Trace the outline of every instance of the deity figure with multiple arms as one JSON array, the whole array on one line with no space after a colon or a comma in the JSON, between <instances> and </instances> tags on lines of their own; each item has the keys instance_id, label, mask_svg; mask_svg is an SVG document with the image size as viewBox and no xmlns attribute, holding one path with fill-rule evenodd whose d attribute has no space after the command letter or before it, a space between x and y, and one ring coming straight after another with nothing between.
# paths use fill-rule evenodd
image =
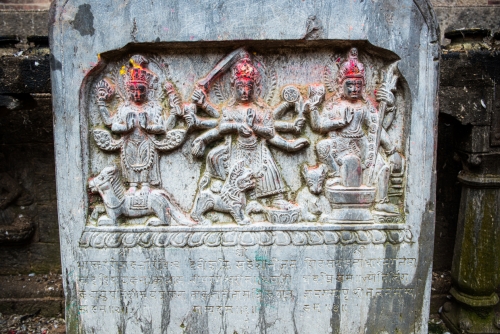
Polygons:
<instances>
[{"instance_id":1,"label":"deity figure with multiple arms","mask_svg":"<svg viewBox=\"0 0 500 334\"><path fill-rule=\"evenodd\" d=\"M376 188L374 210L385 213L395 214L399 212L398 207L388 201L388 190L391 167L393 172L401 172L402 159L386 130L382 124L385 109L393 114L395 98L391 90L395 89L396 77L391 74L387 81L377 90L376 97L379 102L378 110L365 94L366 79L364 66L358 59L358 52L356 48L352 48L349 53L348 58L339 68L337 76L337 83L339 90L339 96L333 101L329 101L320 113L319 107L324 98L324 89L311 86L309 99L306 103L313 131L327 135L327 139L323 139L317 143L316 148L319 160L330 168L330 177L327 181L327 186L359 187L366 186ZM379 152L379 145L384 151ZM389 163L384 160L386 156Z\"/></svg>"},{"instance_id":2,"label":"deity figure with multiple arms","mask_svg":"<svg viewBox=\"0 0 500 334\"><path fill-rule=\"evenodd\" d=\"M306 139L286 140L278 136L276 131L299 133L304 123L304 118L297 120L293 123L284 122L275 122L274 115L282 115L290 106L299 106L297 94L297 103L285 102L280 105L274 113L256 94L261 78L258 70L253 64L249 54L241 51L239 58L230 70L231 79L232 98L222 110L222 117L217 127L206 132L195 140L193 144L193 154L198 156L203 153L206 144L226 136L225 148L215 147L207 157L207 170L212 171L210 176L221 179L225 179L228 169L239 161L243 161L246 167L250 168L257 180L255 188L251 190L250 197L258 199L262 204L264 198L269 199L265 204L270 207L287 210L297 207L285 199L285 185L278 167L268 147L268 143L290 152L306 147L309 143ZM206 97L203 90L199 89L194 92L194 99L205 101ZM192 215L195 220L200 220L199 214ZM194 207L198 207L199 195L195 201ZM222 158L214 155L222 155ZM200 184L204 184L203 178Z\"/></svg>"},{"instance_id":3,"label":"deity figure with multiple arms","mask_svg":"<svg viewBox=\"0 0 500 334\"><path fill-rule=\"evenodd\" d=\"M166 120L159 99L153 96L158 87L158 77L147 68L148 60L140 55L135 55L130 59L129 66L124 76L124 86L127 94L126 100L119 104L117 111L112 116L105 102L110 99L113 92L109 83L105 80L101 80L97 86L97 101L99 110L105 125L110 129L112 133L121 135L120 142L116 142L106 131L98 129L94 130L94 135L97 143L101 149L110 151L120 149L121 155L122 173L129 184L128 193L133 194L137 191L144 195L150 191L150 186L160 186L160 180L158 154L157 150L167 150L172 149L180 145L184 139L185 130L170 131L175 127L177 118L183 116L183 112L179 106L179 99L175 93L171 84L167 82L165 87L170 99L171 112ZM161 141L156 139L156 135L166 135L165 139Z\"/></svg>"}]
</instances>

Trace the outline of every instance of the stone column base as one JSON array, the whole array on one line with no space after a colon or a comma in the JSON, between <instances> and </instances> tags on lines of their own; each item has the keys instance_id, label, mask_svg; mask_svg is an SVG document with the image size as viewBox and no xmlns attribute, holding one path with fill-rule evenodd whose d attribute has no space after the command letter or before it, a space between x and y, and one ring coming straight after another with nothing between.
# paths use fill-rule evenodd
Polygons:
<instances>
[{"instance_id":1,"label":"stone column base","mask_svg":"<svg viewBox=\"0 0 500 334\"><path fill-rule=\"evenodd\" d=\"M444 303L441 315L442 319L451 331L458 334L464 333L473 334L487 334L500 333L500 305L493 306L475 307L456 301Z\"/></svg>"}]
</instances>

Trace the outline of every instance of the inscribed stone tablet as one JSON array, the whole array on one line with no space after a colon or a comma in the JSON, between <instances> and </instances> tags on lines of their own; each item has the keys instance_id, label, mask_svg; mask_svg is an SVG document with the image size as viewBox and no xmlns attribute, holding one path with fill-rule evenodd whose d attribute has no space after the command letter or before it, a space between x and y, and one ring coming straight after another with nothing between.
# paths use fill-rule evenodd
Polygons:
<instances>
[{"instance_id":1,"label":"inscribed stone tablet","mask_svg":"<svg viewBox=\"0 0 500 334\"><path fill-rule=\"evenodd\" d=\"M434 169L438 46L435 19L426 0L378 1L198 1L98 1L66 0L53 3L51 36L59 215L66 298L67 329L69 333L387 333L425 333L429 302L434 213Z\"/></svg>"}]
</instances>

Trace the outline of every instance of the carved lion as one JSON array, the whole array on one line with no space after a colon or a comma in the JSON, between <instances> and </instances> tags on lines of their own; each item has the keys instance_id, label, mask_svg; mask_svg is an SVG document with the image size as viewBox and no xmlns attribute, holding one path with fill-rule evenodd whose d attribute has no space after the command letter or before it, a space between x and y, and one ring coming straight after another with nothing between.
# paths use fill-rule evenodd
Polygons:
<instances>
[{"instance_id":1,"label":"carved lion","mask_svg":"<svg viewBox=\"0 0 500 334\"><path fill-rule=\"evenodd\" d=\"M255 180L251 169L244 166L244 161L239 161L233 166L220 191L220 193L216 193L213 188L209 189L201 190L195 200L195 204L191 213L191 217L196 221L209 226L213 223L208 219L203 217L204 213L211 211L230 213L235 220L240 225L245 225L251 222L245 211L247 205L246 196L246 192L255 187Z\"/></svg>"}]
</instances>

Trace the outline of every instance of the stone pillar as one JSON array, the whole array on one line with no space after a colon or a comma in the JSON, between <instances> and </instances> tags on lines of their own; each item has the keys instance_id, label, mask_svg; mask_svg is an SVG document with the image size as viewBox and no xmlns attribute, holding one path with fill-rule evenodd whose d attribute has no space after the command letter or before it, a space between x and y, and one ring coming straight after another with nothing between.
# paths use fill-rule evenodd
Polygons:
<instances>
[{"instance_id":1,"label":"stone pillar","mask_svg":"<svg viewBox=\"0 0 500 334\"><path fill-rule=\"evenodd\" d=\"M456 126L455 132L457 158L462 161L463 169L458 175L458 179L462 185L462 195L452 269L452 288L450 292L454 299L444 305L442 315L444 320L455 333L500 333L500 321L497 290L500 283L500 212L500 100L496 86L500 72L498 64L499 57L487 51L489 31L471 30L447 33L452 42L443 55L444 76L443 85L455 82L447 89L442 88L454 105L454 109L441 108L441 112L451 113L464 125ZM452 94L460 90L468 92L462 97Z\"/></svg>"}]
</instances>

